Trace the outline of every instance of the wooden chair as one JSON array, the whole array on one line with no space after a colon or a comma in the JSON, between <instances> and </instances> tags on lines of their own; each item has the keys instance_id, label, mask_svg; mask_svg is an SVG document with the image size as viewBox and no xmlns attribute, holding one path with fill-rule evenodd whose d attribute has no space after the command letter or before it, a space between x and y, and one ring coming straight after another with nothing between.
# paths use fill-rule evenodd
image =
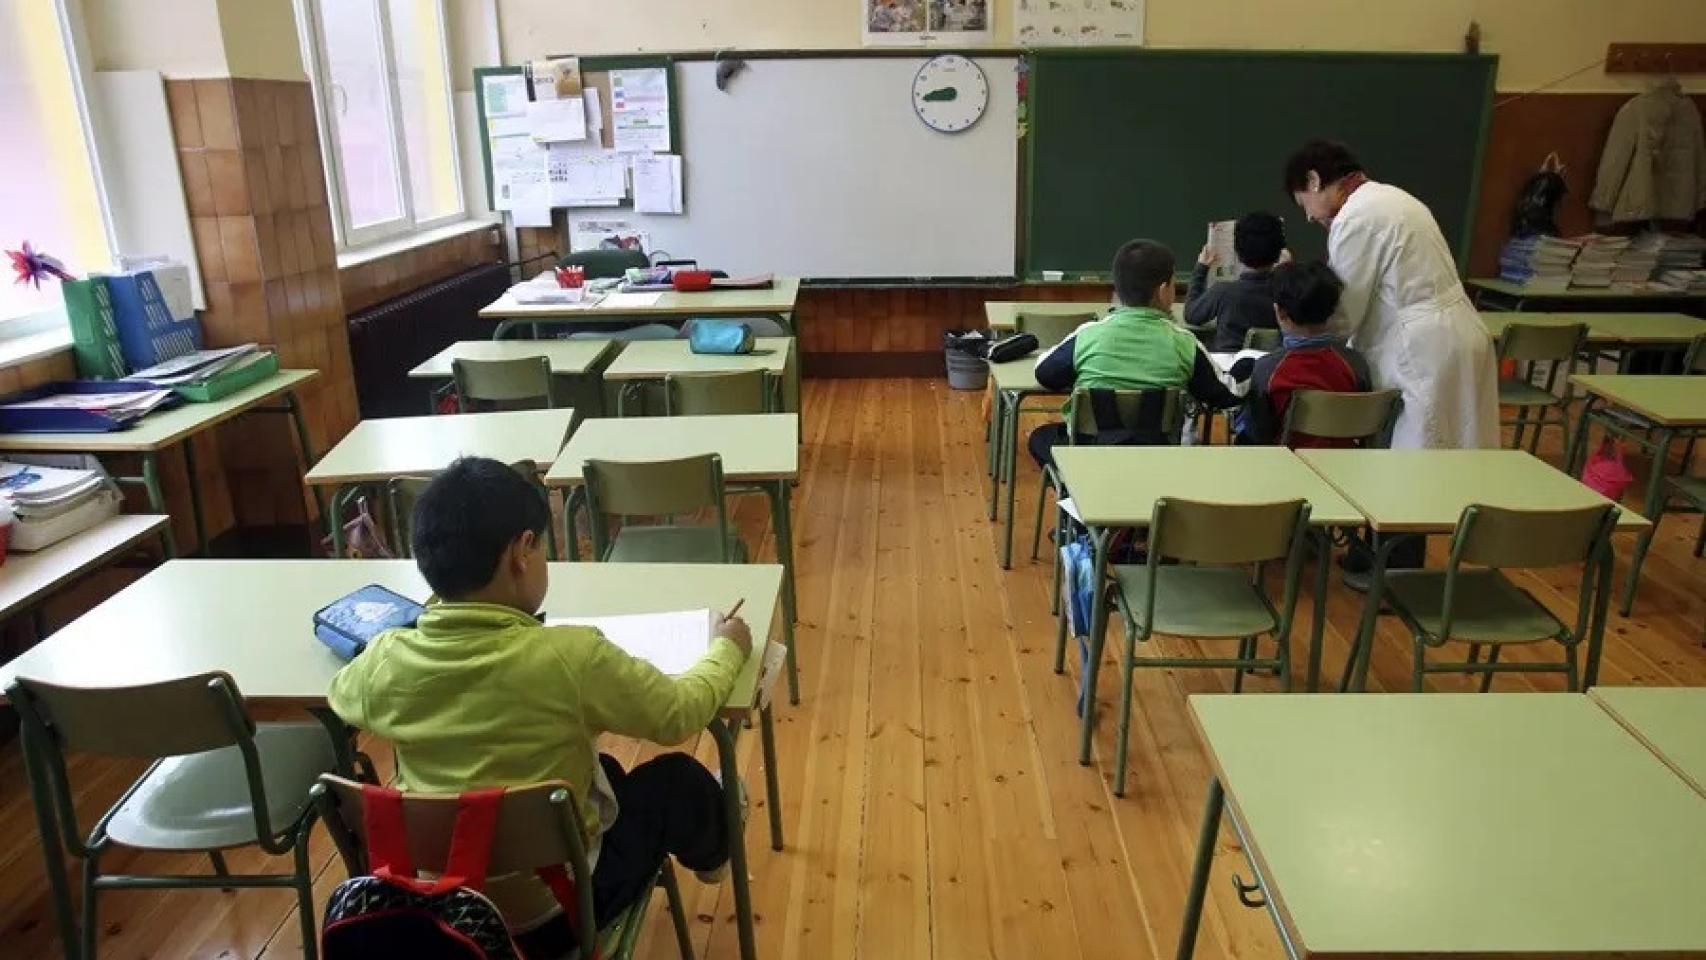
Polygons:
<instances>
[{"instance_id":1,"label":"wooden chair","mask_svg":"<svg viewBox=\"0 0 1706 960\"><path fill-rule=\"evenodd\" d=\"M255 724L247 714L233 680L222 672L213 672L144 685L101 688L75 688L18 678L6 694L20 716L25 762L52 901L66 955L95 958L99 931L98 893L115 889L165 889L291 888L295 891L306 957L316 957L316 927L308 839L315 817L307 796L317 777L338 767L338 750L327 727L316 722ZM80 829L65 758L72 751L154 761L85 835ZM207 855L213 869L211 876L103 874L101 860L116 847ZM290 874L232 875L226 868L223 851L247 846L294 859ZM63 857L67 852L82 863L82 919L77 920L64 876Z\"/></svg>"},{"instance_id":2,"label":"wooden chair","mask_svg":"<svg viewBox=\"0 0 1706 960\"><path fill-rule=\"evenodd\" d=\"M489 875L528 874L545 867L566 866L574 883L579 917L592 919L576 926L580 957L627 958L633 953L651 897L646 893L614 918L594 916L592 870L588 862L578 806L569 785L560 781L510 789L503 795L490 851ZM324 775L312 789L312 798L351 877L369 873L361 785L338 776ZM411 861L419 871L441 872L450 857L450 843L458 809L457 796L404 794L403 813ZM690 960L694 953L673 865L666 858L652 884L664 888L681 956Z\"/></svg>"},{"instance_id":3,"label":"wooden chair","mask_svg":"<svg viewBox=\"0 0 1706 960\"><path fill-rule=\"evenodd\" d=\"M1291 394L1280 436L1280 445L1291 448L1297 435L1330 440L1353 441L1361 448L1385 448L1389 443L1392 429L1401 407L1401 391L1395 390L1351 393L1314 390L1297 390Z\"/></svg>"},{"instance_id":4,"label":"wooden chair","mask_svg":"<svg viewBox=\"0 0 1706 960\"><path fill-rule=\"evenodd\" d=\"M614 562L745 563L747 555L746 547L729 525L725 503L721 458L713 453L672 460L632 462L588 460L583 465L585 501L590 515L594 553L598 559ZM612 534L609 518L640 516L670 517L708 509L714 514L713 524L624 524Z\"/></svg>"},{"instance_id":5,"label":"wooden chair","mask_svg":"<svg viewBox=\"0 0 1706 960\"><path fill-rule=\"evenodd\" d=\"M1609 538L1620 511L1610 504L1569 510L1520 510L1473 504L1462 513L1453 536L1449 565L1443 570L1394 570L1385 574L1384 597L1414 637L1412 690L1421 692L1426 673L1480 672L1483 692L1490 688L1494 672L1563 672L1569 690L1578 689L1577 644L1585 637L1590 637L1590 658L1598 648L1598 639L1589 635L1601 627L1593 613L1597 593L1608 589L1612 560ZM1506 577L1502 570L1554 567L1583 564L1574 626L1565 625L1540 601ZM1557 663L1499 663L1499 654L1506 645L1559 642L1566 656ZM1471 643L1466 662L1429 663L1427 653L1455 639ZM1489 647L1488 659L1479 660L1480 647Z\"/></svg>"},{"instance_id":6,"label":"wooden chair","mask_svg":"<svg viewBox=\"0 0 1706 960\"><path fill-rule=\"evenodd\" d=\"M1309 503L1299 500L1262 504L1228 504L1163 498L1153 506L1145 564L1114 566L1114 603L1125 624L1121 717L1116 746L1118 757L1114 786L1115 796L1124 796L1134 673L1137 668L1233 668L1235 693L1241 690L1245 672L1258 669L1277 670L1283 691L1290 692L1290 632L1298 596L1310 512ZM1138 646L1157 634L1206 640L1238 638L1237 657L1138 657ZM1278 608L1269 600L1261 584L1262 565L1275 561L1285 561L1283 597ZM1274 657L1258 658L1258 639L1268 633L1277 643Z\"/></svg>"},{"instance_id":7,"label":"wooden chair","mask_svg":"<svg viewBox=\"0 0 1706 960\"><path fill-rule=\"evenodd\" d=\"M1499 382L1499 404L1516 408L1517 417L1501 419L1501 426L1515 425L1511 448L1520 450L1525 432L1532 425L1529 453L1536 454L1542 430L1550 423L1561 430L1563 449L1569 449L1568 397L1555 394L1559 373L1571 373L1585 342L1588 327L1584 324L1559 325L1519 323L1507 325L1500 339L1498 351L1499 360L1514 360L1518 366L1517 377ZM1538 367L1543 370L1544 378L1541 387L1533 382Z\"/></svg>"},{"instance_id":8,"label":"wooden chair","mask_svg":"<svg viewBox=\"0 0 1706 960\"><path fill-rule=\"evenodd\" d=\"M525 409L554 407L552 376L548 358L539 356L500 360L483 361L458 358L452 362L454 385L457 392L459 412L470 412L476 409Z\"/></svg>"}]
</instances>

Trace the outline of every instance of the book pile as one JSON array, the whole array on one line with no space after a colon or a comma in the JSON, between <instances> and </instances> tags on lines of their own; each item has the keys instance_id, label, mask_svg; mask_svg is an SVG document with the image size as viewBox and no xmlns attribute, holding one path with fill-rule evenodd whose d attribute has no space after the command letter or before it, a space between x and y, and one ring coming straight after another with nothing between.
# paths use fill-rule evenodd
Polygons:
<instances>
[{"instance_id":1,"label":"book pile","mask_svg":"<svg viewBox=\"0 0 1706 960\"><path fill-rule=\"evenodd\" d=\"M1706 239L1694 235L1650 233L1640 239L1650 238L1657 251L1657 260L1654 277L1663 284L1692 292L1700 292L1702 267L1706 265Z\"/></svg>"},{"instance_id":2,"label":"book pile","mask_svg":"<svg viewBox=\"0 0 1706 960\"><path fill-rule=\"evenodd\" d=\"M126 380L145 382L161 388L193 385L204 383L219 375L236 371L262 361L268 354L256 344L250 343L235 347L195 351L163 362L125 377Z\"/></svg>"},{"instance_id":3,"label":"book pile","mask_svg":"<svg viewBox=\"0 0 1706 960\"><path fill-rule=\"evenodd\" d=\"M118 512L121 497L114 485L92 457L75 455L68 457L32 457L0 462L0 494L15 516L10 543L10 548L22 551L37 550L87 529Z\"/></svg>"},{"instance_id":4,"label":"book pile","mask_svg":"<svg viewBox=\"0 0 1706 960\"><path fill-rule=\"evenodd\" d=\"M112 391L110 392L66 392L11 402L0 406L5 411L14 412L67 410L98 414L110 419L118 426L127 426L176 398L170 389Z\"/></svg>"},{"instance_id":5,"label":"book pile","mask_svg":"<svg viewBox=\"0 0 1706 960\"><path fill-rule=\"evenodd\" d=\"M1571 286L1590 288L1608 288L1612 285L1617 263L1631 242L1629 238L1594 234L1589 234L1579 238L1581 249L1572 268Z\"/></svg>"},{"instance_id":6,"label":"book pile","mask_svg":"<svg viewBox=\"0 0 1706 960\"><path fill-rule=\"evenodd\" d=\"M1634 238L1619 256L1613 270L1612 281L1615 285L1644 285L1652 278L1658 266L1663 244L1663 234L1645 233Z\"/></svg>"},{"instance_id":7,"label":"book pile","mask_svg":"<svg viewBox=\"0 0 1706 960\"><path fill-rule=\"evenodd\" d=\"M1672 269L1661 272L1658 278L1664 285L1696 295L1706 295L1706 269Z\"/></svg>"},{"instance_id":8,"label":"book pile","mask_svg":"<svg viewBox=\"0 0 1706 960\"><path fill-rule=\"evenodd\" d=\"M1551 236L1529 236L1510 239L1500 253L1500 278L1521 285L1526 289L1541 292L1563 292L1570 284L1572 263L1576 258L1580 245L1578 241Z\"/></svg>"}]
</instances>

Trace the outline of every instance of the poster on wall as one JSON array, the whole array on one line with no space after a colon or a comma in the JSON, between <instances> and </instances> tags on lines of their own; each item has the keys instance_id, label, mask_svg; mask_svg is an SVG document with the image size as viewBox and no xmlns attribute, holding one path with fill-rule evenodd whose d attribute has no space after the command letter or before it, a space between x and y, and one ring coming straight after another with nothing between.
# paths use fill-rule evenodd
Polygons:
<instances>
[{"instance_id":1,"label":"poster on wall","mask_svg":"<svg viewBox=\"0 0 1706 960\"><path fill-rule=\"evenodd\" d=\"M1015 0L1014 34L1016 43L1021 47L1142 45L1144 36L1144 0Z\"/></svg>"},{"instance_id":2,"label":"poster on wall","mask_svg":"<svg viewBox=\"0 0 1706 960\"><path fill-rule=\"evenodd\" d=\"M987 43L992 39L991 0L858 0L861 10L863 42L868 46L960 46Z\"/></svg>"}]
</instances>

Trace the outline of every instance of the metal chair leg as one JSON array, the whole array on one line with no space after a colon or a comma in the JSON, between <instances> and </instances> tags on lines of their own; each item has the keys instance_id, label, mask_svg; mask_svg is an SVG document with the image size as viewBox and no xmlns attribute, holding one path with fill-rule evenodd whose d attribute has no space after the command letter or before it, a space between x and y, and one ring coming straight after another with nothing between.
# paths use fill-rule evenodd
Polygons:
<instances>
[{"instance_id":1,"label":"metal chair leg","mask_svg":"<svg viewBox=\"0 0 1706 960\"><path fill-rule=\"evenodd\" d=\"M100 850L90 850L89 856L83 861L82 882L82 897L83 895L81 930L81 955L84 960L93 960L97 955L98 922L96 881Z\"/></svg>"},{"instance_id":2,"label":"metal chair leg","mask_svg":"<svg viewBox=\"0 0 1706 960\"><path fill-rule=\"evenodd\" d=\"M303 955L306 960L316 960L318 953L318 927L313 900L313 873L308 857L308 844L313 822L311 817L302 827L294 845L293 853L296 877L295 889L298 901L299 923L303 939Z\"/></svg>"},{"instance_id":3,"label":"metal chair leg","mask_svg":"<svg viewBox=\"0 0 1706 960\"><path fill-rule=\"evenodd\" d=\"M1487 665L1489 669L1483 674L1480 692L1485 693L1489 691L1494 677L1494 671L1490 668L1498 662L1501 649L1499 645L1490 645L1488 653Z\"/></svg>"},{"instance_id":4,"label":"metal chair leg","mask_svg":"<svg viewBox=\"0 0 1706 960\"><path fill-rule=\"evenodd\" d=\"M1134 682L1137 636L1135 631L1128 626L1125 632L1126 645L1125 654L1122 658L1121 711L1116 744L1115 778L1113 792L1116 797L1124 797L1128 767L1128 747Z\"/></svg>"},{"instance_id":5,"label":"metal chair leg","mask_svg":"<svg viewBox=\"0 0 1706 960\"><path fill-rule=\"evenodd\" d=\"M694 960L694 950L679 887L672 865L666 857L660 875L660 882L664 889L679 952L683 960Z\"/></svg>"}]
</instances>

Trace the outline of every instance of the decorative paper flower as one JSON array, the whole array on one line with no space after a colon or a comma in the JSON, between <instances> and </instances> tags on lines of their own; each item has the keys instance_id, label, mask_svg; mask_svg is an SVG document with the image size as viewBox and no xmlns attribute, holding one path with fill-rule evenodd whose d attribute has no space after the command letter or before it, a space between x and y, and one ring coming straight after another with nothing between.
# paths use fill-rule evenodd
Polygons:
<instances>
[{"instance_id":1,"label":"decorative paper flower","mask_svg":"<svg viewBox=\"0 0 1706 960\"><path fill-rule=\"evenodd\" d=\"M6 250L16 275L15 284L31 284L39 290L44 276L58 279L62 281L71 281L75 279L64 267L61 261L49 255L35 251L29 241L24 240L21 250Z\"/></svg>"}]
</instances>

